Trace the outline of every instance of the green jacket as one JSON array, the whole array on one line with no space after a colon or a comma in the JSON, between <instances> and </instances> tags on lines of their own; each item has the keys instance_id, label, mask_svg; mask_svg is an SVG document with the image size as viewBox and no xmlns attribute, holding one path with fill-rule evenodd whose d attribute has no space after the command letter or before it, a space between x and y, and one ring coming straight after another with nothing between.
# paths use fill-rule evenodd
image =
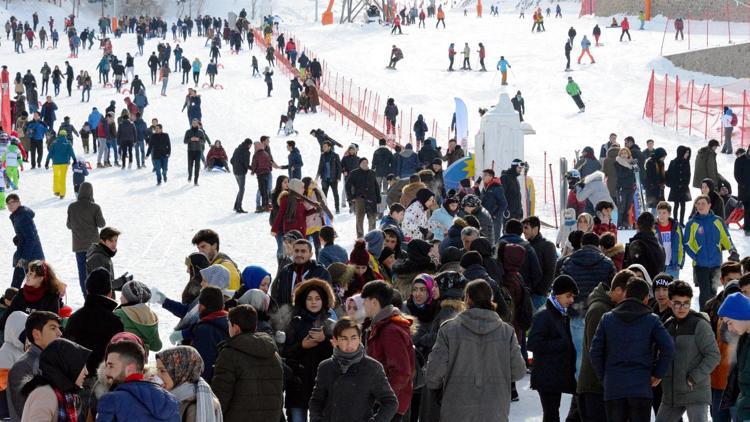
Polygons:
<instances>
[{"instance_id":1,"label":"green jacket","mask_svg":"<svg viewBox=\"0 0 750 422\"><path fill-rule=\"evenodd\" d=\"M711 383L710 374L720 361L720 355L717 343L707 315L691 310L686 318L679 321L673 316L665 323L665 327L672 338L675 345L675 358L662 382L663 397L662 402L669 406L675 407L693 404L711 404ZM692 384L691 388L688 383Z\"/></svg>"},{"instance_id":2,"label":"green jacket","mask_svg":"<svg viewBox=\"0 0 750 422\"><path fill-rule=\"evenodd\" d=\"M609 287L603 283L599 283L599 285L592 291L587 300L588 309L585 316L584 336L582 359L576 393L594 393L603 394L603 387L594 370L591 362L589 350L594 336L599 323L604 314L612 310L616 305L611 299L608 293Z\"/></svg>"},{"instance_id":3,"label":"green jacket","mask_svg":"<svg viewBox=\"0 0 750 422\"><path fill-rule=\"evenodd\" d=\"M219 344L219 351L215 364L211 387L221 404L225 422L264 421L277 421L281 419L283 402L283 376L282 361L273 339L267 333L242 333Z\"/></svg>"},{"instance_id":4,"label":"green jacket","mask_svg":"<svg viewBox=\"0 0 750 422\"><path fill-rule=\"evenodd\" d=\"M122 306L112 312L120 318L123 324L125 332L129 332L135 334L141 339L148 350L156 352L162 349L162 343L159 336L158 327L158 316L151 310L146 303Z\"/></svg>"},{"instance_id":5,"label":"green jacket","mask_svg":"<svg viewBox=\"0 0 750 422\"><path fill-rule=\"evenodd\" d=\"M581 91L578 85L578 84L573 81L569 81L566 87L566 92L571 96L580 95Z\"/></svg>"}]
</instances>

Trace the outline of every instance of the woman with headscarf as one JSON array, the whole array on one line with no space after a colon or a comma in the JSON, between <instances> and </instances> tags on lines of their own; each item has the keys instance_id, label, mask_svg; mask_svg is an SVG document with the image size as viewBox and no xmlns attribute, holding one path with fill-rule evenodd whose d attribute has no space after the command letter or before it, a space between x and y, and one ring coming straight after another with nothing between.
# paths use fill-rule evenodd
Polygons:
<instances>
[{"instance_id":1,"label":"woman with headscarf","mask_svg":"<svg viewBox=\"0 0 750 422\"><path fill-rule=\"evenodd\" d=\"M314 278L297 285L294 291L294 313L292 319L285 330L286 338L281 354L292 373L292 380L287 383L285 390L285 406L287 410L287 419L291 422L301 422L307 420L308 404L310 400L320 362L332 356L333 349L331 342L333 321L328 318L329 311L334 305L334 295L329 283L320 279Z\"/></svg>"},{"instance_id":2,"label":"woman with headscarf","mask_svg":"<svg viewBox=\"0 0 750 422\"><path fill-rule=\"evenodd\" d=\"M345 304L344 308L346 315L354 321L361 326L364 321L366 317L364 306L364 300L360 294L355 294L345 300Z\"/></svg>"},{"instance_id":3,"label":"woman with headscarf","mask_svg":"<svg viewBox=\"0 0 750 422\"><path fill-rule=\"evenodd\" d=\"M244 268L241 275L241 280L242 284L240 290L244 290L240 296L246 291L253 289L259 289L268 294L271 280L271 274L261 266L255 265L251 265Z\"/></svg>"},{"instance_id":4,"label":"woman with headscarf","mask_svg":"<svg viewBox=\"0 0 750 422\"><path fill-rule=\"evenodd\" d=\"M584 212L578 216L576 225L577 229L585 233L592 232L594 225L594 219L592 215Z\"/></svg>"},{"instance_id":5,"label":"woman with headscarf","mask_svg":"<svg viewBox=\"0 0 750 422\"><path fill-rule=\"evenodd\" d=\"M200 355L194 348L187 346L179 346L166 350L156 355L157 375L161 381L162 386L180 401L179 415L182 422L223 422L223 417L220 403L212 391L210 386L201 376L204 367L204 363Z\"/></svg>"},{"instance_id":6,"label":"woman with headscarf","mask_svg":"<svg viewBox=\"0 0 750 422\"><path fill-rule=\"evenodd\" d=\"M81 390L85 378L88 373L86 369L86 363L91 351L69 340L61 338L53 341L41 352L39 359L39 373L23 386L22 393L27 397L22 414L22 422L74 422L78 420L78 409L79 399L78 394Z\"/></svg>"},{"instance_id":7,"label":"woman with headscarf","mask_svg":"<svg viewBox=\"0 0 750 422\"><path fill-rule=\"evenodd\" d=\"M402 228L405 241L409 242L415 239L426 239L429 235L429 228L430 208L435 202L435 196L433 192L426 188L422 188L417 193L416 198L411 204L407 206L402 224Z\"/></svg>"},{"instance_id":8,"label":"woman with headscarf","mask_svg":"<svg viewBox=\"0 0 750 422\"><path fill-rule=\"evenodd\" d=\"M257 323L256 332L263 332L268 334L274 339L276 331L270 324L270 314L277 312L277 305L267 293L259 289L250 289L243 294L237 301L238 305L250 305L256 310L257 316Z\"/></svg>"}]
</instances>

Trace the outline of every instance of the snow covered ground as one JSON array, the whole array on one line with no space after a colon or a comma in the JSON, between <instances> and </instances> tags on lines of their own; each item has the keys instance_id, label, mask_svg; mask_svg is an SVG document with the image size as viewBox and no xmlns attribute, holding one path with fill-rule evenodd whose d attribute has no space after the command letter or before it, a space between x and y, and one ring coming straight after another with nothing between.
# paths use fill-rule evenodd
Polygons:
<instances>
[{"instance_id":1,"label":"snow covered ground","mask_svg":"<svg viewBox=\"0 0 750 422\"><path fill-rule=\"evenodd\" d=\"M640 119L651 69L722 86L735 80L679 71L659 55L665 21L658 17L640 32L633 17L632 42L619 43L619 30L605 28L609 19L578 18L578 3L563 3L563 19L546 18L544 33L530 33L531 13L519 20L514 1L501 1L501 17L476 18L472 9L466 18L461 11L449 11L446 21L447 29L434 29L434 20L428 20L426 29L404 26L404 35L389 36L390 29L375 25L347 24L322 27L313 23L313 2L293 0L276 0L273 12L286 19L280 28L297 36L335 71L354 78L354 83L376 88L381 95L394 97L403 111L411 108L447 128L453 109L453 96L464 98L470 113L470 134L478 130L477 108L495 105L500 92L499 73L493 70L501 54L512 64L507 90L511 95L521 89L526 100L527 116L538 134L527 138L526 158L537 186L537 210L544 221L553 222L551 198L545 206L542 195L544 152L556 171L560 156L572 161L574 150L603 144L610 132L634 136L644 149L646 138L653 138L673 156L677 145L688 145L695 151L705 144L703 139L661 128ZM221 249L241 265L260 264L275 272L275 243L269 235L268 214L237 215L231 210L237 186L231 174L202 173L199 188L186 181L186 153L181 139L187 127L186 115L180 111L188 87L179 84L180 74L172 74L167 97L159 96L159 86L146 85L151 105L145 111L145 119L159 118L173 142L169 182L157 188L150 170L94 169L89 179L108 224L123 230L114 264L117 274L127 271L146 284L158 287L172 297L178 297L187 278L182 259L194 250L189 240L200 228L213 228L221 235ZM228 154L246 137L256 140L262 135L272 135L271 145L277 162L285 162L285 139L274 135L288 97L288 78L278 70L274 76L274 96L266 99L263 79L251 77L250 59L254 53L262 64L264 53L257 49L234 56L224 49L217 81L225 90L199 89L203 102L204 127L212 140L221 139ZM73 200L72 182L68 180L68 196L62 201L51 195L52 171L37 170L22 172L20 195L24 204L33 208L46 256L69 287L67 302L76 309L82 302L69 232L65 226L67 205ZM319 126L343 144L360 141L362 155L370 157L374 147L323 114L299 116L294 125L300 134L296 138L305 162L303 175L314 175L318 159L318 144L306 133ZM59 122L66 115L79 128L94 105L102 110L114 99L119 110L124 107L123 96L96 84L89 103L80 103L79 92L57 96ZM5 41L0 48L12 76L29 68L37 75L44 61L62 68L69 52L62 41L59 49L14 55L11 42ZM458 51L467 41L474 52L481 41L487 47L487 72L446 72L448 43L455 42ZM38 10L43 23L52 12L60 29L66 10L32 1L12 4L10 10L0 10L2 22L11 15L30 20L31 12ZM521 385L521 402L512 405L511 420L541 421L538 398L525 381ZM597 64L575 65L583 34L589 34L597 21L602 28L602 47L591 48ZM10 221L0 218L0 260L8 265L0 277L9 285L13 247ZM70 60L75 72L85 69L95 78L100 51L95 47ZM342 213L333 221L345 248L354 244L354 218ZM588 111L580 115L564 89L568 75L580 84ZM571 74L564 71L563 46L570 25L577 29ZM182 44L186 56L208 62L208 50L201 39L194 38ZM244 6L244 1L212 1L206 12L221 15ZM136 57L136 73L148 82L147 56L156 49L157 40L147 41L144 57ZM134 34L114 41L114 52L121 58L136 51ZM157 306L161 335L165 343L177 319ZM392 44L398 45L406 55L396 71L384 70ZM750 243L735 228L731 231L741 256L750 253ZM98 8L84 9L78 28L94 26ZM733 157L718 156L720 172L732 181ZM244 208L252 210L257 184L249 178ZM448 143L445 134L437 135L440 146ZM684 47L668 41L669 52ZM475 52L471 58L473 69L479 67ZM620 241L627 241L631 233L620 233ZM721 43L721 35L711 36L712 43ZM78 139L74 144L77 153L83 153ZM684 270L684 279L692 279L690 271ZM548 230L547 237L555 238L554 230Z\"/></svg>"}]
</instances>

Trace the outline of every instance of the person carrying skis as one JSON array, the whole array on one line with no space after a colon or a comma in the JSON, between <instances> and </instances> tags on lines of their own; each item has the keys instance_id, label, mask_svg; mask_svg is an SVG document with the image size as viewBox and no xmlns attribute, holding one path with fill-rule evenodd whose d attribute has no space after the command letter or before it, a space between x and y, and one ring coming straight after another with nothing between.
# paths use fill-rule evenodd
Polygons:
<instances>
[{"instance_id":1,"label":"person carrying skis","mask_svg":"<svg viewBox=\"0 0 750 422\"><path fill-rule=\"evenodd\" d=\"M585 105L580 97L582 93L578 84L574 81L572 77L568 77L568 82L566 86L566 91L572 98L578 107L580 113L585 112Z\"/></svg>"},{"instance_id":2,"label":"person carrying skis","mask_svg":"<svg viewBox=\"0 0 750 422\"><path fill-rule=\"evenodd\" d=\"M462 68L462 70L471 70L470 61L470 55L471 51L469 46L468 43L465 43L465 46L463 50L463 54L464 58Z\"/></svg>"},{"instance_id":3,"label":"person carrying skis","mask_svg":"<svg viewBox=\"0 0 750 422\"><path fill-rule=\"evenodd\" d=\"M592 64L596 63L593 57L590 52L590 48L591 44L589 39L588 39L586 35L584 35L581 41L581 46L582 50L578 58L578 64L580 64L581 60L584 56L586 54L588 55L591 61L591 65Z\"/></svg>"},{"instance_id":4,"label":"person carrying skis","mask_svg":"<svg viewBox=\"0 0 750 422\"><path fill-rule=\"evenodd\" d=\"M505 86L506 84L507 86L507 69L511 67L509 63L504 57L505 56L501 56L501 57L497 64L496 68L501 72L502 78L501 85Z\"/></svg>"}]
</instances>

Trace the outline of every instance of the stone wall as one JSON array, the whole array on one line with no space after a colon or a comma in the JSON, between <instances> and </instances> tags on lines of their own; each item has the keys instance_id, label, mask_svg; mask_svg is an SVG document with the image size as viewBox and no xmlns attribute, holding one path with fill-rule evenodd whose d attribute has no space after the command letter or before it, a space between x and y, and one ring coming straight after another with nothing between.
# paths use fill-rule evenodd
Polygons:
<instances>
[{"instance_id":1,"label":"stone wall","mask_svg":"<svg viewBox=\"0 0 750 422\"><path fill-rule=\"evenodd\" d=\"M740 5L732 0L652 0L652 16L664 15L670 18L687 17L689 13L692 19L703 20L707 13L710 20L726 21L728 12L730 21L745 22L750 21L750 8ZM632 15L636 16L645 6L645 0L592 0L595 4L595 12L597 16ZM748 4L747 0L742 1ZM585 2L589 0L581 0Z\"/></svg>"},{"instance_id":2,"label":"stone wall","mask_svg":"<svg viewBox=\"0 0 750 422\"><path fill-rule=\"evenodd\" d=\"M700 72L712 75L740 78L746 78L750 77L750 44L745 43L721 47L711 48L672 55L665 57L669 60L676 66L686 70Z\"/></svg>"}]
</instances>

